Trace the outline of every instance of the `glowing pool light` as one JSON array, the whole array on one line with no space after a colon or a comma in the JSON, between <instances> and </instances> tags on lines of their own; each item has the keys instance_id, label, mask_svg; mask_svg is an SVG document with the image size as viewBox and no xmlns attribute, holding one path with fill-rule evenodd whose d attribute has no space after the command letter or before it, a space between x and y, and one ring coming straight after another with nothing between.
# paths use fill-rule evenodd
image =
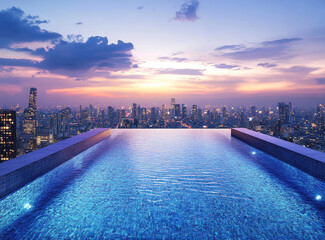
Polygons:
<instances>
[{"instance_id":1,"label":"glowing pool light","mask_svg":"<svg viewBox=\"0 0 325 240\"><path fill-rule=\"evenodd\" d=\"M32 207L29 203L25 203L27 204L24 204L24 208L26 209L30 209Z\"/></svg>"},{"instance_id":2,"label":"glowing pool light","mask_svg":"<svg viewBox=\"0 0 325 240\"><path fill-rule=\"evenodd\" d=\"M316 195L315 199L319 201L323 198L322 197L321 195Z\"/></svg>"},{"instance_id":3,"label":"glowing pool light","mask_svg":"<svg viewBox=\"0 0 325 240\"><path fill-rule=\"evenodd\" d=\"M257 153L254 151L253 150L252 155L255 155Z\"/></svg>"}]
</instances>

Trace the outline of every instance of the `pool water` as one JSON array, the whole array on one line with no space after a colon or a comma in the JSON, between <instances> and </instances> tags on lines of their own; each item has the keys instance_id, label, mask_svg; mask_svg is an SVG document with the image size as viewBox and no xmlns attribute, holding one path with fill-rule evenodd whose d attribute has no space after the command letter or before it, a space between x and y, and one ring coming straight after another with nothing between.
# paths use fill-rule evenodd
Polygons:
<instances>
[{"instance_id":1,"label":"pool water","mask_svg":"<svg viewBox=\"0 0 325 240\"><path fill-rule=\"evenodd\" d=\"M0 201L0 239L130 239L319 239L325 239L325 183L250 146L230 136L230 130L191 129L130 130L115 129L111 136Z\"/></svg>"}]
</instances>

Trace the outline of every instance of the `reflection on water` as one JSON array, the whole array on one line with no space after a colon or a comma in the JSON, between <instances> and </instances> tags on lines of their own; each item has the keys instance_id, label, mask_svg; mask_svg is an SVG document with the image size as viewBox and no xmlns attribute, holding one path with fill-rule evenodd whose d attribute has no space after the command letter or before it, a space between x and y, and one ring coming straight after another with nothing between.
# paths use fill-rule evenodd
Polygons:
<instances>
[{"instance_id":1,"label":"reflection on water","mask_svg":"<svg viewBox=\"0 0 325 240\"><path fill-rule=\"evenodd\" d=\"M324 200L316 196L325 196L325 188L324 183L231 137L229 130L155 130L113 130L111 137L96 145L6 198L0 201L0 239L35 239L54 238L69 239L92 238L96 239L119 238L171 238L208 239L215 238L238 239L325 239L324 220L325 207Z\"/></svg>"}]
</instances>

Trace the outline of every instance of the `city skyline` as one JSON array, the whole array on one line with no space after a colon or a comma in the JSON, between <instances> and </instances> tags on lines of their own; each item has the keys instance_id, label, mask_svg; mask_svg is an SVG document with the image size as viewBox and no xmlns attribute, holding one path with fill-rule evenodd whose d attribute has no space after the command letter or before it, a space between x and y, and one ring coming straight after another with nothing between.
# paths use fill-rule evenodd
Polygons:
<instances>
[{"instance_id":1,"label":"city skyline","mask_svg":"<svg viewBox=\"0 0 325 240\"><path fill-rule=\"evenodd\" d=\"M96 104L118 106L124 105L129 106L134 102L149 106L161 106L172 96L189 105L197 104L202 105L274 105L278 102L293 102L297 105L313 105L324 104L325 88L325 69L324 64L325 50L324 1L275 1L269 2L251 1L247 2L233 1L222 2L216 1L121 1L117 2L98 1L94 4L77 1L57 1L49 3L34 0L27 3L22 1L1 1L0 6L0 26L4 29L0 34L0 105L13 106L17 104L25 105L26 93L30 87L38 88L39 106L44 107L55 105L81 105Z\"/></svg>"}]
</instances>

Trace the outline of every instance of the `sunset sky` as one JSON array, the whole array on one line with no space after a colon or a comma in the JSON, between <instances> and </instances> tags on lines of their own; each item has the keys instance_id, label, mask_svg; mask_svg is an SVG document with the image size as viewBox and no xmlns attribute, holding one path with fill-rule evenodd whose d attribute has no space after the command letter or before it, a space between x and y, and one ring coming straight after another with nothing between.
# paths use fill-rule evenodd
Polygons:
<instances>
[{"instance_id":1,"label":"sunset sky","mask_svg":"<svg viewBox=\"0 0 325 240\"><path fill-rule=\"evenodd\" d=\"M130 104L134 102L150 106L159 106L163 103L168 103L171 97L175 97L179 103L220 105L227 104L275 104L280 101L290 101L300 104L316 104L325 102L325 0L246 0L200 0L196 1L174 0L113 0L68 0L0 0L0 105L27 104L28 91L30 87L38 87L40 106L67 104L71 105L95 103L118 106Z\"/></svg>"}]
</instances>

